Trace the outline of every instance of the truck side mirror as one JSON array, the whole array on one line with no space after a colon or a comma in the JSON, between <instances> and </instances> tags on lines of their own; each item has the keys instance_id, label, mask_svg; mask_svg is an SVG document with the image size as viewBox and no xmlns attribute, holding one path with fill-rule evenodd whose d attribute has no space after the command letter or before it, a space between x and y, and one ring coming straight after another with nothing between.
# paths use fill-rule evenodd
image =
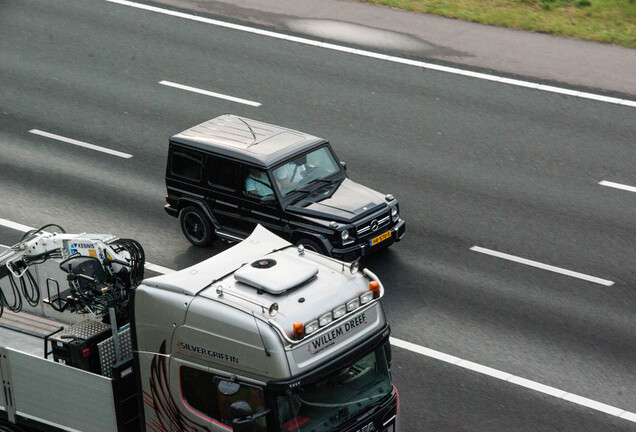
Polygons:
<instances>
[{"instance_id":1,"label":"truck side mirror","mask_svg":"<svg viewBox=\"0 0 636 432\"><path fill-rule=\"evenodd\" d=\"M231 404L230 408L230 412L233 419L232 423L233 431L236 432L251 432L253 429L252 409L248 403L244 401L238 401Z\"/></svg>"},{"instance_id":2,"label":"truck side mirror","mask_svg":"<svg viewBox=\"0 0 636 432\"><path fill-rule=\"evenodd\" d=\"M252 415L252 410L249 404L245 401L238 401L231 404L230 409L231 416L235 419L244 419Z\"/></svg>"},{"instance_id":3,"label":"truck side mirror","mask_svg":"<svg viewBox=\"0 0 636 432\"><path fill-rule=\"evenodd\" d=\"M340 163L345 171L347 170L347 167L346 162L341 160Z\"/></svg>"},{"instance_id":4,"label":"truck side mirror","mask_svg":"<svg viewBox=\"0 0 636 432\"><path fill-rule=\"evenodd\" d=\"M218 385L218 392L225 396L232 396L236 394L240 389L240 385L237 383L232 381L222 380L221 380Z\"/></svg>"}]
</instances>

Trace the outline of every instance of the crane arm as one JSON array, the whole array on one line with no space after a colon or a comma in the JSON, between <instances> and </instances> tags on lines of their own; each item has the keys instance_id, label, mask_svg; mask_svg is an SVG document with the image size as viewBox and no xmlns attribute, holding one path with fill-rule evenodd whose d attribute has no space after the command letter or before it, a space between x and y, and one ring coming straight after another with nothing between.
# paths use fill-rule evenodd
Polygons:
<instances>
[{"instance_id":1,"label":"crane arm","mask_svg":"<svg viewBox=\"0 0 636 432\"><path fill-rule=\"evenodd\" d=\"M108 307L121 306L127 302L129 293L139 285L143 278L145 259L143 249L139 243L130 239L122 239L106 234L88 234L48 233L41 229L28 232L23 239L0 254L0 281L6 278L10 280L14 297L20 294L15 279L25 286L25 279L34 281L28 269L48 261L58 262L61 270L66 273L70 294L65 300L58 299L57 307L51 303L54 308L65 308L69 305L78 312L87 310L95 314L104 314ZM0 287L0 308L7 306L12 309ZM17 299L12 304L18 304Z\"/></svg>"}]
</instances>

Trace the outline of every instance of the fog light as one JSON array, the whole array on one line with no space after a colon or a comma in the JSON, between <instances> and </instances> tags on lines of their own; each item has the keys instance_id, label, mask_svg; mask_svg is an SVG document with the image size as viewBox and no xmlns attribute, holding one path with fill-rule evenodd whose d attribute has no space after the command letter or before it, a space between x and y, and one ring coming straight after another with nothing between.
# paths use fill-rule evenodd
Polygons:
<instances>
[{"instance_id":1,"label":"fog light","mask_svg":"<svg viewBox=\"0 0 636 432\"><path fill-rule=\"evenodd\" d=\"M305 334L310 334L314 332L319 329L318 321L314 320L314 321L308 323L304 325Z\"/></svg>"},{"instance_id":2,"label":"fog light","mask_svg":"<svg viewBox=\"0 0 636 432\"><path fill-rule=\"evenodd\" d=\"M360 302L361 304L365 304L369 302L373 299L374 294L373 291L369 291L360 295Z\"/></svg>"},{"instance_id":3,"label":"fog light","mask_svg":"<svg viewBox=\"0 0 636 432\"><path fill-rule=\"evenodd\" d=\"M318 318L320 328L321 327L323 327L327 325L333 321L333 316L331 312L329 312L323 315Z\"/></svg>"},{"instance_id":4,"label":"fog light","mask_svg":"<svg viewBox=\"0 0 636 432\"><path fill-rule=\"evenodd\" d=\"M337 307L332 311L333 317L335 319L337 319L345 315L346 311L346 305L342 305Z\"/></svg>"},{"instance_id":5,"label":"fog light","mask_svg":"<svg viewBox=\"0 0 636 432\"><path fill-rule=\"evenodd\" d=\"M360 306L360 299L358 298L351 300L350 301L346 303L346 308L347 312L350 312L356 309Z\"/></svg>"}]
</instances>

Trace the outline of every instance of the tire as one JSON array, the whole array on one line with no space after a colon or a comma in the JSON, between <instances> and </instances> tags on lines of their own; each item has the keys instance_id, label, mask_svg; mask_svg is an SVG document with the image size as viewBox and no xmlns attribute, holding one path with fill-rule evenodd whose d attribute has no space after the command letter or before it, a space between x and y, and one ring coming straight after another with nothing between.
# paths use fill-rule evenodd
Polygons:
<instances>
[{"instance_id":1,"label":"tire","mask_svg":"<svg viewBox=\"0 0 636 432\"><path fill-rule=\"evenodd\" d=\"M320 254L326 255L326 252L324 246L323 246L315 240L307 238L300 238L296 243L296 245L303 245L303 247L307 250L319 253Z\"/></svg>"},{"instance_id":2,"label":"tire","mask_svg":"<svg viewBox=\"0 0 636 432\"><path fill-rule=\"evenodd\" d=\"M180 213L180 223L182 231L189 242L198 247L204 247L209 245L214 240L215 236L213 232L211 224L208 218L200 208L192 206L190 206L183 209Z\"/></svg>"}]
</instances>

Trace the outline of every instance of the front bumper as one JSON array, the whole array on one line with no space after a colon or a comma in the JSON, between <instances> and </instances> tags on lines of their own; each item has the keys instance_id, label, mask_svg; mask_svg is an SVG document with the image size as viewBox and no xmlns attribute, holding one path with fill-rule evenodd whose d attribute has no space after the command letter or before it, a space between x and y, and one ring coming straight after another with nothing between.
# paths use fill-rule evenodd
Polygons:
<instances>
[{"instance_id":1,"label":"front bumper","mask_svg":"<svg viewBox=\"0 0 636 432\"><path fill-rule=\"evenodd\" d=\"M380 242L375 245L371 245L369 240L362 241L343 248L334 248L330 251L332 257L346 261L351 261L363 257L381 249L388 247L401 240L405 233L405 221L401 219L390 229L391 235L386 239Z\"/></svg>"}]
</instances>

